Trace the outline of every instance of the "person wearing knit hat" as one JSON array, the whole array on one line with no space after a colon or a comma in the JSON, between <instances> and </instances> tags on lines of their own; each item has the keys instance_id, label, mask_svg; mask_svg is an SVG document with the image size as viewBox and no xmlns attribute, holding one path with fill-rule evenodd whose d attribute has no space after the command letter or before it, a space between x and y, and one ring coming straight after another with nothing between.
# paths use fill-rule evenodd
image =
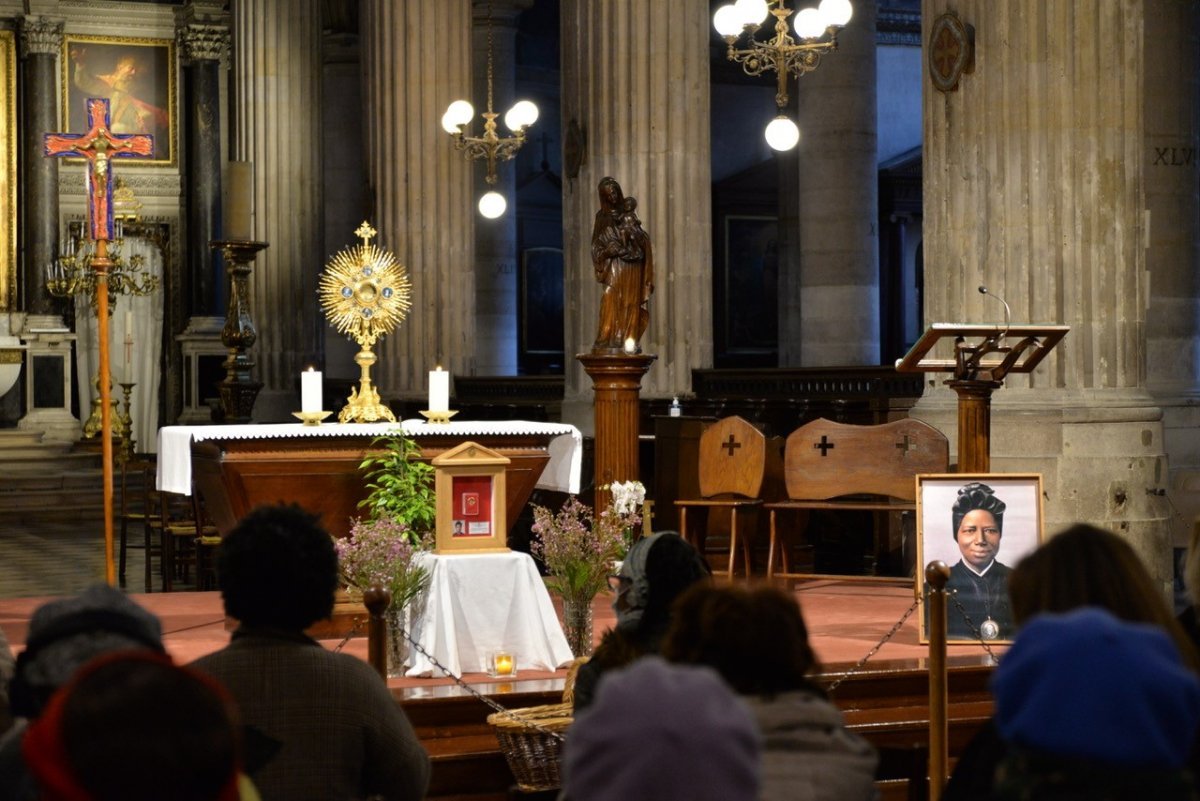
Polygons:
<instances>
[{"instance_id":1,"label":"person wearing knit hat","mask_svg":"<svg viewBox=\"0 0 1200 801\"><path fill-rule=\"evenodd\" d=\"M571 801L757 801L760 794L761 744L757 726L748 708L710 667L668 664L658 656L647 656L627 668L609 673L600 683L594 703L577 717L567 736L563 758L563 795Z\"/></svg>"},{"instance_id":2,"label":"person wearing knit hat","mask_svg":"<svg viewBox=\"0 0 1200 801\"><path fill-rule=\"evenodd\" d=\"M995 798L1035 799L1192 799L1193 784L1186 766L1200 723L1200 679L1186 667L1169 635L1159 627L1122 621L1100 608L1085 608L1059 615L1039 615L1025 624L994 674L992 688L996 707L995 726L1010 752L996 772Z\"/></svg>"},{"instance_id":3,"label":"person wearing knit hat","mask_svg":"<svg viewBox=\"0 0 1200 801\"><path fill-rule=\"evenodd\" d=\"M1002 538L1005 502L997 497L989 485L972 481L959 489L957 498L951 509L952 533L961 554L960 560L952 566L946 589L956 595L947 615L947 637L953 639L1007 640L1013 636L1014 628L1007 584L1011 569L997 560ZM959 604L970 618L970 625L957 608Z\"/></svg>"},{"instance_id":4,"label":"person wearing knit hat","mask_svg":"<svg viewBox=\"0 0 1200 801\"><path fill-rule=\"evenodd\" d=\"M161 626L156 617L115 589L103 583L87 587L80 595L50 601L37 608L31 618L25 648L17 657L14 676L9 686L9 701L14 715L26 719L37 718L53 693L70 680L81 667L102 654L138 648L163 654ZM0 741L0 801L34 799L36 792L21 755L21 744L26 732L26 721L20 721Z\"/></svg>"}]
</instances>

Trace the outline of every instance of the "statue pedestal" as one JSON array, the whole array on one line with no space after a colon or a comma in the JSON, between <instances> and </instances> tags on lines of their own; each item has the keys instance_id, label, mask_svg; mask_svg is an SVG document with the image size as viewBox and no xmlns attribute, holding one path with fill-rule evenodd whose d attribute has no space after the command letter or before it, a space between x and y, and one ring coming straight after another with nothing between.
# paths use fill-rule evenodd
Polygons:
<instances>
[{"instance_id":1,"label":"statue pedestal","mask_svg":"<svg viewBox=\"0 0 1200 801\"><path fill-rule=\"evenodd\" d=\"M45 432L44 441L75 442L81 437L81 422L70 412L73 388L71 377L72 344L77 338L57 315L29 315L20 336L26 347L25 416L18 421L18 430Z\"/></svg>"},{"instance_id":2,"label":"statue pedestal","mask_svg":"<svg viewBox=\"0 0 1200 801\"><path fill-rule=\"evenodd\" d=\"M593 382L595 426L595 477L596 495L593 507L599 511L608 505L610 498L608 491L598 489L615 481L638 480L639 397L641 380L657 357L653 355L598 352L593 352L576 356Z\"/></svg>"}]
</instances>

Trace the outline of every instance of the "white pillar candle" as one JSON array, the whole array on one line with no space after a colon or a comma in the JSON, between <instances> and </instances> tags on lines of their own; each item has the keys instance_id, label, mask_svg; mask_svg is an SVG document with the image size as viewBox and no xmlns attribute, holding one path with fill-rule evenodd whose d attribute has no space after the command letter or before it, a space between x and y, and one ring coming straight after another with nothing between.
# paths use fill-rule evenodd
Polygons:
<instances>
[{"instance_id":1,"label":"white pillar candle","mask_svg":"<svg viewBox=\"0 0 1200 801\"><path fill-rule=\"evenodd\" d=\"M429 371L429 405L427 411L436 412L449 411L449 373L438 366L435 371Z\"/></svg>"},{"instance_id":2,"label":"white pillar candle","mask_svg":"<svg viewBox=\"0 0 1200 801\"><path fill-rule=\"evenodd\" d=\"M624 351L628 354L635 354L637 351L637 341L632 337L627 337L624 343Z\"/></svg>"},{"instance_id":3,"label":"white pillar candle","mask_svg":"<svg viewBox=\"0 0 1200 801\"><path fill-rule=\"evenodd\" d=\"M322 412L322 372L310 368L301 374L301 411L306 413Z\"/></svg>"},{"instance_id":4,"label":"white pillar candle","mask_svg":"<svg viewBox=\"0 0 1200 801\"><path fill-rule=\"evenodd\" d=\"M133 337L132 333L133 325L133 315L131 310L126 310L125 317L124 352L124 376L126 382L132 382L132 355Z\"/></svg>"},{"instance_id":5,"label":"white pillar candle","mask_svg":"<svg viewBox=\"0 0 1200 801\"><path fill-rule=\"evenodd\" d=\"M223 227L225 239L237 241L251 240L251 215L254 179L252 163L247 161L230 161L228 169L228 184L226 194L225 218Z\"/></svg>"}]
</instances>

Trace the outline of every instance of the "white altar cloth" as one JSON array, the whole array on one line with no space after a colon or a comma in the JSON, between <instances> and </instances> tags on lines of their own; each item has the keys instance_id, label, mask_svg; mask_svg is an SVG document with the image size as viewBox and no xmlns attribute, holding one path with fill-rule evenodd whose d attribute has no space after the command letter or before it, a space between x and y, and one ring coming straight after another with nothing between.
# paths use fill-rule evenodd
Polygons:
<instances>
[{"instance_id":1,"label":"white altar cloth","mask_svg":"<svg viewBox=\"0 0 1200 801\"><path fill-rule=\"evenodd\" d=\"M431 572L430 586L412 614L412 638L452 674L487 671L488 655L500 649L515 655L518 673L522 670L553 670L574 660L549 594L532 558L524 552L503 553L438 555L425 553L420 557ZM443 676L428 658L410 646L408 677Z\"/></svg>"},{"instance_id":2,"label":"white altar cloth","mask_svg":"<svg viewBox=\"0 0 1200 801\"><path fill-rule=\"evenodd\" d=\"M240 439L365 436L381 436L399 425L408 436L445 436L547 434L555 435L549 444L550 459L536 486L540 488L572 493L579 493L582 461L582 434L573 425L522 421L465 421L431 425L422 420L406 420L399 423L365 424L361 423L306 426L299 424L258 424L211 426L170 426L161 428L158 433L157 489L187 495L191 495L192 477L191 445L193 441Z\"/></svg>"}]
</instances>

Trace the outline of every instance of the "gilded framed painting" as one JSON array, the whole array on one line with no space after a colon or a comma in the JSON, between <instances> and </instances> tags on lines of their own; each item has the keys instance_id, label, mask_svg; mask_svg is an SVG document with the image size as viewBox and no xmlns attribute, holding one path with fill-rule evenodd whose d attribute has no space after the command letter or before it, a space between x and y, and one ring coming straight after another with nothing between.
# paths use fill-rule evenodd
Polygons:
<instances>
[{"instance_id":1,"label":"gilded framed painting","mask_svg":"<svg viewBox=\"0 0 1200 801\"><path fill-rule=\"evenodd\" d=\"M1043 537L1042 479L1040 474L985 473L917 475L917 592L924 596L924 566L937 559L951 567L947 589L953 593L947 600L947 643L1010 642L1015 631L1007 580L1013 566L1040 545ZM928 642L928 609L920 617L920 641Z\"/></svg>"},{"instance_id":2,"label":"gilded framed painting","mask_svg":"<svg viewBox=\"0 0 1200 801\"><path fill-rule=\"evenodd\" d=\"M177 159L176 56L174 40L68 35L64 37L62 60L62 98L67 130L72 133L86 133L86 99L94 97L109 98L111 131L120 134L150 134L155 138L153 159L139 160L139 164L174 165Z\"/></svg>"},{"instance_id":3,"label":"gilded framed painting","mask_svg":"<svg viewBox=\"0 0 1200 801\"><path fill-rule=\"evenodd\" d=\"M10 31L0 31L0 310L13 310L16 302L17 182L16 154L17 150L15 35Z\"/></svg>"}]
</instances>

